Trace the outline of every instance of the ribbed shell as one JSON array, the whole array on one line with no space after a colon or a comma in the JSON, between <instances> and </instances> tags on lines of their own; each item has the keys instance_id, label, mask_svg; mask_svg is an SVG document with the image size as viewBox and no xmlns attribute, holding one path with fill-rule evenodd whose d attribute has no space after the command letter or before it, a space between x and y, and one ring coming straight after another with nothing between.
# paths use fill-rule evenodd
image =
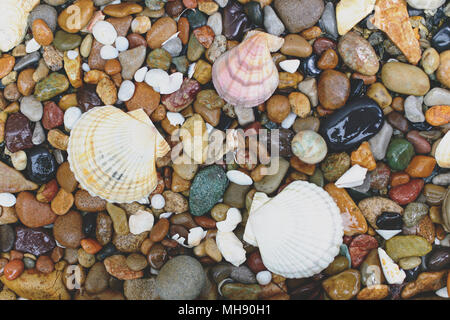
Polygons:
<instances>
[{"instance_id":1,"label":"ribbed shell","mask_svg":"<svg viewBox=\"0 0 450 320\"><path fill-rule=\"evenodd\" d=\"M12 49L16 46L21 43L26 33L29 13L39 2L39 0L0 0L0 51L6 52Z\"/></svg>"},{"instance_id":2,"label":"ribbed shell","mask_svg":"<svg viewBox=\"0 0 450 320\"><path fill-rule=\"evenodd\" d=\"M450 131L448 132L447 132L438 145L436 149L435 156L436 160L438 164L441 168L450 168Z\"/></svg>"},{"instance_id":3,"label":"ribbed shell","mask_svg":"<svg viewBox=\"0 0 450 320\"><path fill-rule=\"evenodd\" d=\"M130 114L125 113L119 109L112 106L94 108L83 114L71 132L68 149L68 159L71 169L80 185L93 196L98 196L110 202L127 203L140 200L148 195L156 188L157 180L155 162L156 156L165 154L169 149L168 145L148 118L139 111L134 111Z\"/></svg>"},{"instance_id":4,"label":"ribbed shell","mask_svg":"<svg viewBox=\"0 0 450 320\"><path fill-rule=\"evenodd\" d=\"M262 257L263 263L270 271L288 278L303 278L312 276L322 271L332 262L339 251L343 235L343 227L339 209L326 191L316 185L303 181L294 181L276 196L271 199L261 193L256 193L250 211L250 215L245 229L244 240L258 246Z\"/></svg>"},{"instance_id":5,"label":"ribbed shell","mask_svg":"<svg viewBox=\"0 0 450 320\"><path fill-rule=\"evenodd\" d=\"M279 78L277 69L272 59L269 49L274 47L274 43L282 43L282 39L266 33L261 32L253 35L244 40L241 44L226 52L215 61L212 71L212 77L215 88L219 95L229 103L236 106L253 107L265 102L273 94L277 87L279 82Z\"/></svg>"}]
</instances>

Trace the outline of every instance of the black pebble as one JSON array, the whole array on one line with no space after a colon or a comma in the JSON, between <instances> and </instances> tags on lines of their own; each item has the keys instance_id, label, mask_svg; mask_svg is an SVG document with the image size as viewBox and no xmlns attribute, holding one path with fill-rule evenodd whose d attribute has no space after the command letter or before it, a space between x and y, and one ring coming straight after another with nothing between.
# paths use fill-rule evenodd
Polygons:
<instances>
[{"instance_id":1,"label":"black pebble","mask_svg":"<svg viewBox=\"0 0 450 320\"><path fill-rule=\"evenodd\" d=\"M27 172L30 180L36 183L41 184L47 183L55 177L57 168L57 164L54 157L46 148L42 147L35 147L28 150L27 153Z\"/></svg>"}]
</instances>

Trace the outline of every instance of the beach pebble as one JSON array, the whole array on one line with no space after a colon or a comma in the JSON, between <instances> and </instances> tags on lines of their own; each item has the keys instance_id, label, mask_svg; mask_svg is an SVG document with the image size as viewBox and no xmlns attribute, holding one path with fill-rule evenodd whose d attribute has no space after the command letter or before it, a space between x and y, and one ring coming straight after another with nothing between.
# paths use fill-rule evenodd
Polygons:
<instances>
[{"instance_id":1,"label":"beach pebble","mask_svg":"<svg viewBox=\"0 0 450 320\"><path fill-rule=\"evenodd\" d=\"M425 121L425 117L422 111L422 107L423 97L419 97L410 95L405 99L404 104L405 117L410 121L415 123L418 122L423 122Z\"/></svg>"},{"instance_id":2,"label":"beach pebble","mask_svg":"<svg viewBox=\"0 0 450 320\"><path fill-rule=\"evenodd\" d=\"M34 95L29 95L31 96L23 97L21 102L20 105L20 109L21 113L27 117L30 121L36 122L41 120L43 116L44 109L42 104L39 100L38 101Z\"/></svg>"},{"instance_id":3,"label":"beach pebble","mask_svg":"<svg viewBox=\"0 0 450 320\"><path fill-rule=\"evenodd\" d=\"M252 185L253 183L253 181L251 177L244 173L240 171L236 170L231 170L227 171L227 178L232 182L239 185Z\"/></svg>"},{"instance_id":4,"label":"beach pebble","mask_svg":"<svg viewBox=\"0 0 450 320\"><path fill-rule=\"evenodd\" d=\"M106 45L101 48L100 53L101 58L105 60L108 60L117 58L119 54L119 51L114 47L110 45Z\"/></svg>"},{"instance_id":5,"label":"beach pebble","mask_svg":"<svg viewBox=\"0 0 450 320\"><path fill-rule=\"evenodd\" d=\"M73 128L80 117L81 117L82 113L81 109L80 109L77 107L71 107L67 109L64 114L64 124L65 128L69 130L73 129Z\"/></svg>"},{"instance_id":6,"label":"beach pebble","mask_svg":"<svg viewBox=\"0 0 450 320\"><path fill-rule=\"evenodd\" d=\"M118 36L115 41L115 45L116 49L120 52L128 50L129 46L129 42L127 38L126 37Z\"/></svg>"},{"instance_id":7,"label":"beach pebble","mask_svg":"<svg viewBox=\"0 0 450 320\"><path fill-rule=\"evenodd\" d=\"M143 67L139 69L138 69L134 75L134 80L137 82L143 82L145 78L148 71L148 67Z\"/></svg>"},{"instance_id":8,"label":"beach pebble","mask_svg":"<svg viewBox=\"0 0 450 320\"><path fill-rule=\"evenodd\" d=\"M92 31L93 35L96 40L100 43L104 45L112 45L115 41L117 37L117 32L113 25L110 23L106 21L99 21L93 26Z\"/></svg>"},{"instance_id":9,"label":"beach pebble","mask_svg":"<svg viewBox=\"0 0 450 320\"><path fill-rule=\"evenodd\" d=\"M289 72L289 73L293 73L296 72L300 64L300 60L296 59L293 59L289 60L285 60L280 62L279 65L283 70Z\"/></svg>"},{"instance_id":10,"label":"beach pebble","mask_svg":"<svg viewBox=\"0 0 450 320\"><path fill-rule=\"evenodd\" d=\"M136 235L148 231L152 230L152 229L154 222L154 217L150 212L143 210L139 210L138 212L130 216L129 220L129 224L130 232Z\"/></svg>"},{"instance_id":11,"label":"beach pebble","mask_svg":"<svg viewBox=\"0 0 450 320\"><path fill-rule=\"evenodd\" d=\"M158 210L164 208L165 204L165 198L160 194L156 194L152 196L151 201L151 205L153 208Z\"/></svg>"},{"instance_id":12,"label":"beach pebble","mask_svg":"<svg viewBox=\"0 0 450 320\"><path fill-rule=\"evenodd\" d=\"M41 45L33 38L27 42L26 47L26 53L32 53L38 51L41 47Z\"/></svg>"},{"instance_id":13,"label":"beach pebble","mask_svg":"<svg viewBox=\"0 0 450 320\"><path fill-rule=\"evenodd\" d=\"M445 105L450 103L450 91L446 89L437 87L432 89L425 95L423 103L427 106L444 105Z\"/></svg>"},{"instance_id":14,"label":"beach pebble","mask_svg":"<svg viewBox=\"0 0 450 320\"><path fill-rule=\"evenodd\" d=\"M271 282L272 278L272 274L268 271L261 271L256 274L256 278L257 282L261 285L267 285Z\"/></svg>"},{"instance_id":15,"label":"beach pebble","mask_svg":"<svg viewBox=\"0 0 450 320\"><path fill-rule=\"evenodd\" d=\"M7 207L13 207L16 203L16 198L13 194L9 193L0 193L0 206Z\"/></svg>"},{"instance_id":16,"label":"beach pebble","mask_svg":"<svg viewBox=\"0 0 450 320\"><path fill-rule=\"evenodd\" d=\"M264 27L266 28L267 32L276 36L280 35L284 32L285 28L279 17L276 14L274 10L271 6L265 6L264 9Z\"/></svg>"},{"instance_id":17,"label":"beach pebble","mask_svg":"<svg viewBox=\"0 0 450 320\"><path fill-rule=\"evenodd\" d=\"M125 102L130 100L133 96L135 91L135 85L132 81L128 80L124 80L121 85L118 92L118 99Z\"/></svg>"}]
</instances>

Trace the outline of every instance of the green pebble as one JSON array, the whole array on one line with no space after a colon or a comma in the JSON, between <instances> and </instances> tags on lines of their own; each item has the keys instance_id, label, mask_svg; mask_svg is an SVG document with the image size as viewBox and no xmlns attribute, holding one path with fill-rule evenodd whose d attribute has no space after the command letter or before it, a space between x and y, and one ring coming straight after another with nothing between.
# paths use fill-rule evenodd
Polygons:
<instances>
[{"instance_id":1,"label":"green pebble","mask_svg":"<svg viewBox=\"0 0 450 320\"><path fill-rule=\"evenodd\" d=\"M61 51L65 51L74 49L80 46L82 40L81 36L80 36L76 34L71 34L66 32L62 30L60 30L56 32L53 42L53 46L54 44L55 48Z\"/></svg>"},{"instance_id":2,"label":"green pebble","mask_svg":"<svg viewBox=\"0 0 450 320\"><path fill-rule=\"evenodd\" d=\"M189 63L189 62L186 56L177 56L179 57L174 57L172 60L172 62L175 66L178 72L185 73L188 71Z\"/></svg>"},{"instance_id":3,"label":"green pebble","mask_svg":"<svg viewBox=\"0 0 450 320\"><path fill-rule=\"evenodd\" d=\"M23 264L24 262L25 269L33 269L35 266L35 261L33 259L26 257L23 258Z\"/></svg>"},{"instance_id":4,"label":"green pebble","mask_svg":"<svg viewBox=\"0 0 450 320\"><path fill-rule=\"evenodd\" d=\"M412 202L407 205L404 211L403 216L403 221L406 227L412 227L418 224L423 217L427 215L429 208L426 204L416 202Z\"/></svg>"},{"instance_id":5,"label":"green pebble","mask_svg":"<svg viewBox=\"0 0 450 320\"><path fill-rule=\"evenodd\" d=\"M400 236L396 236L386 241L386 252L395 262L403 258L418 256L418 257L423 256L430 252L432 248L431 244L424 238L420 236L412 235L404 235Z\"/></svg>"},{"instance_id":6,"label":"green pebble","mask_svg":"<svg viewBox=\"0 0 450 320\"><path fill-rule=\"evenodd\" d=\"M258 26L262 26L263 24L263 11L259 2L252 1L246 4L245 3L244 10L245 12L248 16L251 22Z\"/></svg>"},{"instance_id":7,"label":"green pebble","mask_svg":"<svg viewBox=\"0 0 450 320\"><path fill-rule=\"evenodd\" d=\"M191 30L194 30L207 24L207 18L205 14L198 10L188 10L186 16L188 20L189 24Z\"/></svg>"},{"instance_id":8,"label":"green pebble","mask_svg":"<svg viewBox=\"0 0 450 320\"><path fill-rule=\"evenodd\" d=\"M398 170L398 171L406 169L406 168L414 155L414 149L412 144L408 141L404 139L400 138L395 138L391 140L391 141L388 147L386 156L387 162L389 166L392 170Z\"/></svg>"},{"instance_id":9,"label":"green pebble","mask_svg":"<svg viewBox=\"0 0 450 320\"><path fill-rule=\"evenodd\" d=\"M194 34L191 34L189 39L187 52L187 56L188 60L193 62L199 60L205 51L205 49L202 44L198 41Z\"/></svg>"},{"instance_id":10,"label":"green pebble","mask_svg":"<svg viewBox=\"0 0 450 320\"><path fill-rule=\"evenodd\" d=\"M222 286L221 291L224 297L231 300L257 300L258 296L261 291L260 285L254 284L230 283L228 283Z\"/></svg>"},{"instance_id":11,"label":"green pebble","mask_svg":"<svg viewBox=\"0 0 450 320\"><path fill-rule=\"evenodd\" d=\"M69 82L66 76L57 72L53 72L45 78L36 84L34 94L36 98L40 101L45 101L50 99L60 94L65 91L69 88Z\"/></svg>"},{"instance_id":12,"label":"green pebble","mask_svg":"<svg viewBox=\"0 0 450 320\"><path fill-rule=\"evenodd\" d=\"M148 66L152 69L161 69L166 71L169 69L171 62L172 58L169 52L161 48L158 48L149 53L149 54L147 58L147 62Z\"/></svg>"}]
</instances>

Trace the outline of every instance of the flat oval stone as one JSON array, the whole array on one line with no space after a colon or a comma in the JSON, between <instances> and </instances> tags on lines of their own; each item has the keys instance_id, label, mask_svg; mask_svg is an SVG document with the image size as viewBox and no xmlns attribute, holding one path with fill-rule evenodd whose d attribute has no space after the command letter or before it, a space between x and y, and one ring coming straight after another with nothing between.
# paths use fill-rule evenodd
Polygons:
<instances>
[{"instance_id":1,"label":"flat oval stone","mask_svg":"<svg viewBox=\"0 0 450 320\"><path fill-rule=\"evenodd\" d=\"M439 271L448 268L450 265L450 247L437 247L433 249L433 250L427 257L427 266L429 270L434 271Z\"/></svg>"},{"instance_id":2,"label":"flat oval stone","mask_svg":"<svg viewBox=\"0 0 450 320\"><path fill-rule=\"evenodd\" d=\"M378 58L373 48L369 42L354 32L349 32L339 39L338 49L339 53L343 60L346 65L352 69L362 74L367 75L375 75L379 69L379 65Z\"/></svg>"},{"instance_id":3,"label":"flat oval stone","mask_svg":"<svg viewBox=\"0 0 450 320\"><path fill-rule=\"evenodd\" d=\"M320 132L330 149L336 151L340 151L349 149L360 143L369 139L377 133L381 128L384 122L383 116L383 112L375 101L367 97L356 98L351 101L345 106L341 108L325 119L322 123L320 128Z\"/></svg>"},{"instance_id":4,"label":"flat oval stone","mask_svg":"<svg viewBox=\"0 0 450 320\"><path fill-rule=\"evenodd\" d=\"M15 240L15 233L13 229L10 224L6 224L4 225L0 225L0 252L8 252L13 248Z\"/></svg>"},{"instance_id":5,"label":"flat oval stone","mask_svg":"<svg viewBox=\"0 0 450 320\"><path fill-rule=\"evenodd\" d=\"M386 88L392 91L403 94L421 96L425 95L430 90L430 82L428 77L423 70L415 66L409 64L398 62L388 62L382 67L381 76L382 81Z\"/></svg>"},{"instance_id":6,"label":"flat oval stone","mask_svg":"<svg viewBox=\"0 0 450 320\"><path fill-rule=\"evenodd\" d=\"M48 76L38 83L36 85L34 94L38 100L43 101L48 100L67 90L69 86L69 82L67 78L64 74L59 73L55 72Z\"/></svg>"},{"instance_id":7,"label":"flat oval stone","mask_svg":"<svg viewBox=\"0 0 450 320\"><path fill-rule=\"evenodd\" d=\"M35 147L27 152L27 170L29 178L32 181L41 184L45 183L49 181L55 177L57 168L57 164L54 157L46 148L42 147Z\"/></svg>"}]
</instances>

